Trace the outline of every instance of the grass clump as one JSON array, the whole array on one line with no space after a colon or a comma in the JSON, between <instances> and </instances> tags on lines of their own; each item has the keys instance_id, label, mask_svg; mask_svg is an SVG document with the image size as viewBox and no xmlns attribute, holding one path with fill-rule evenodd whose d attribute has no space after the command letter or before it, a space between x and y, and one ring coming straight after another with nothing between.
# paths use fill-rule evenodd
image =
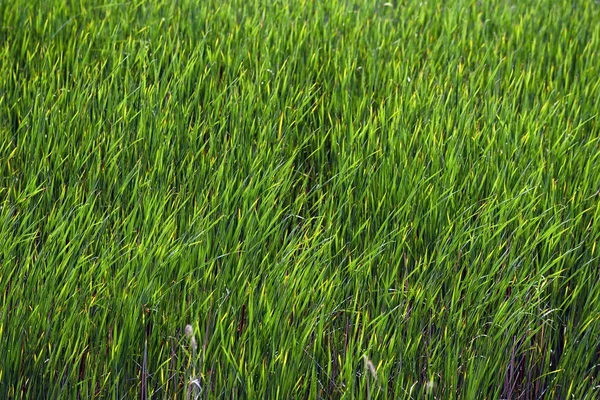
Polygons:
<instances>
[{"instance_id":1,"label":"grass clump","mask_svg":"<svg viewBox=\"0 0 600 400\"><path fill-rule=\"evenodd\" d=\"M600 239L600 153L598 111L600 100L600 5L590 1L484 2L276 1L107 0L0 1L0 355L0 398L403 398L486 399L599 398L600 298L598 243Z\"/></svg>"}]
</instances>

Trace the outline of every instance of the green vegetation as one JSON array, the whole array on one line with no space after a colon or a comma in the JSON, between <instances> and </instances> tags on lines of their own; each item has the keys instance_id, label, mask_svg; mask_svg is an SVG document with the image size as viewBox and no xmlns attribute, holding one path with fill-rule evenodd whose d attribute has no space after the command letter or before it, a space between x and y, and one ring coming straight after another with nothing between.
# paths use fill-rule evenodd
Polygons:
<instances>
[{"instance_id":1,"label":"green vegetation","mask_svg":"<svg viewBox=\"0 0 600 400\"><path fill-rule=\"evenodd\" d=\"M600 397L600 38L600 4L592 1L402 1L88 0L0 0L0 398L60 399L189 398L592 399Z\"/></svg>"}]
</instances>

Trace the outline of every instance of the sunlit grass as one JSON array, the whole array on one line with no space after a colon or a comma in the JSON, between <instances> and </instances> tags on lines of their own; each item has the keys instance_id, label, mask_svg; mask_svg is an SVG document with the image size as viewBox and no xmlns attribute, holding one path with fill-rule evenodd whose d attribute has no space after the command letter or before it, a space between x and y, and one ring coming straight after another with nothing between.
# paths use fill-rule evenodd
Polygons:
<instances>
[{"instance_id":1,"label":"sunlit grass","mask_svg":"<svg viewBox=\"0 0 600 400\"><path fill-rule=\"evenodd\" d=\"M0 1L0 398L286 398L591 399L600 397L600 296L598 244L600 237L600 5L593 1L451 2L136 0L132 2L35 0Z\"/></svg>"}]
</instances>

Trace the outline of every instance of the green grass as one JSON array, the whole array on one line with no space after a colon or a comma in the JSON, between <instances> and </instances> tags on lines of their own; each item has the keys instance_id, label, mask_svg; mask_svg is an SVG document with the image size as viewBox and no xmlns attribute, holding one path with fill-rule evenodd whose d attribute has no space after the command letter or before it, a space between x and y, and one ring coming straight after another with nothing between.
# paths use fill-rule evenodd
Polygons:
<instances>
[{"instance_id":1,"label":"green grass","mask_svg":"<svg viewBox=\"0 0 600 400\"><path fill-rule=\"evenodd\" d=\"M144 0L122 1L0 0L0 398L86 399L91 398L190 398L591 399L600 397L600 93L600 5L593 1L349 1Z\"/></svg>"}]
</instances>

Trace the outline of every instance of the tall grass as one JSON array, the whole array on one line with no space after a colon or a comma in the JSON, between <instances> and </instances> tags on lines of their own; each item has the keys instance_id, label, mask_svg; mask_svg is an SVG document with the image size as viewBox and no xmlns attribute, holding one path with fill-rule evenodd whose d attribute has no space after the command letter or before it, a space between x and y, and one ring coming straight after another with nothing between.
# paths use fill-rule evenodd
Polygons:
<instances>
[{"instance_id":1,"label":"tall grass","mask_svg":"<svg viewBox=\"0 0 600 400\"><path fill-rule=\"evenodd\" d=\"M0 0L0 398L287 398L590 399L600 397L600 285L599 280L600 200L600 6L594 1L324 1Z\"/></svg>"}]
</instances>

